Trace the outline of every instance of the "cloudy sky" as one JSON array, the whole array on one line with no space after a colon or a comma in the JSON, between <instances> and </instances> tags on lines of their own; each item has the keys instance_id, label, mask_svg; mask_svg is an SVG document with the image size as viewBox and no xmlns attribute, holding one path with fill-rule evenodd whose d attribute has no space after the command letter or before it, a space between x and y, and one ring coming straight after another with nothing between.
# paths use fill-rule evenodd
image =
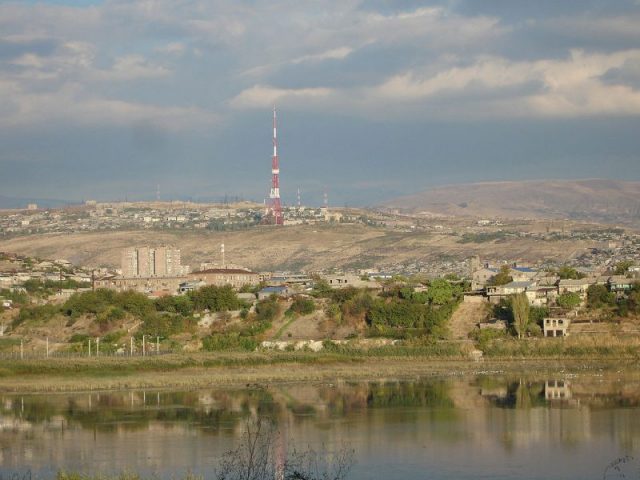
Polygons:
<instances>
[{"instance_id":1,"label":"cloudy sky","mask_svg":"<svg viewBox=\"0 0 640 480\"><path fill-rule=\"evenodd\" d=\"M331 204L373 204L390 197L441 184L504 179L593 178L640 179L640 0L443 0L434 2L403 0L67 0L0 2L0 195L68 199L152 199L159 183L163 198L239 196L261 201L270 189L271 107L276 104L279 110L282 198L292 203L299 187L305 203L319 203L326 187Z\"/></svg>"}]
</instances>

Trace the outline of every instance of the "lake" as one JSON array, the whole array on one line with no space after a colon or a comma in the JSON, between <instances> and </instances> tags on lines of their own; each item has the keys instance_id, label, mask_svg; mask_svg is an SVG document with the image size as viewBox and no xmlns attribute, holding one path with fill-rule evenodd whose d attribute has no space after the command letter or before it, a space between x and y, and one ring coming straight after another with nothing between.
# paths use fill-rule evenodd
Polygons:
<instances>
[{"instance_id":1,"label":"lake","mask_svg":"<svg viewBox=\"0 0 640 480\"><path fill-rule=\"evenodd\" d=\"M612 371L593 371L573 374L519 376L505 373L487 373L482 375L404 380L381 379L375 382L273 385L180 392L162 391L132 391L72 394L0 395L0 472L4 478L14 473L30 471L34 477L50 477L59 469L87 472L118 472L125 470L169 479L192 471L210 478L223 454L234 446L251 418L270 418L288 447L335 450L345 445L354 450L356 462L347 478L355 480L393 478L414 479L573 479L638 478L640 463L634 459L640 443L640 382L638 375ZM629 455L619 473L612 466L605 475L607 465Z\"/></svg>"}]
</instances>

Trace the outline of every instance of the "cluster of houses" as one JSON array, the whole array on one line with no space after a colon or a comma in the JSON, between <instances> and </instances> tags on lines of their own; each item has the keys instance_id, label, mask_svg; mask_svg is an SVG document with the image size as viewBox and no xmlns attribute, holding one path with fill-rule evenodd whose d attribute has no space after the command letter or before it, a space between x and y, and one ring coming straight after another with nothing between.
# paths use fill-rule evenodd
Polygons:
<instances>
[{"instance_id":1,"label":"cluster of houses","mask_svg":"<svg viewBox=\"0 0 640 480\"><path fill-rule=\"evenodd\" d=\"M495 268L486 267L473 272L472 290L483 292L491 303L499 303L500 299L505 299L512 295L524 293L532 306L544 306L553 305L559 295L567 293L577 293L582 299L586 299L587 290L592 285L602 285L607 287L610 291L621 294L631 289L633 285L639 279L620 275L607 275L587 276L581 279L562 279L558 276L526 267L512 266L508 272L513 281L503 285L490 285L490 280L500 271Z\"/></svg>"},{"instance_id":2,"label":"cluster of houses","mask_svg":"<svg viewBox=\"0 0 640 480\"><path fill-rule=\"evenodd\" d=\"M582 301L586 300L588 290L591 285L602 285L620 297L629 291L640 279L640 271L636 269L631 269L628 276L620 275L592 275L579 279L563 279L558 276L545 271L537 271L528 267L511 266L507 274L513 280L508 283L500 285L492 285L491 280L499 273L499 269L486 265L472 272L472 289L476 295L480 295L493 304L498 304L501 300L506 299L515 294L524 294L528 298L530 305L539 307L550 306L555 306L557 298L561 295L569 293L577 294ZM567 336L571 319L563 315L544 319L543 326L543 334L550 337Z\"/></svg>"},{"instance_id":3,"label":"cluster of houses","mask_svg":"<svg viewBox=\"0 0 640 480\"><path fill-rule=\"evenodd\" d=\"M81 285L86 285L87 289L91 288L92 272L72 265L69 261L60 259L51 261L47 260L42 261L33 259L20 255L9 253L0 253L0 290L3 289L14 291L24 291L23 285L30 280L35 280L44 282L49 281L58 282L68 280L72 280ZM10 305L2 304L6 308L10 308Z\"/></svg>"}]
</instances>

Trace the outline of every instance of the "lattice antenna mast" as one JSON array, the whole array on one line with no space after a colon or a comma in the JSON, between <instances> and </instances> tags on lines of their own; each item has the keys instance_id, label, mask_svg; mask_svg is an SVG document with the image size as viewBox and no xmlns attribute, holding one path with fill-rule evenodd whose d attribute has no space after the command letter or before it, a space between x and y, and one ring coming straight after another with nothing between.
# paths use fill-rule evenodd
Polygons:
<instances>
[{"instance_id":1,"label":"lattice antenna mast","mask_svg":"<svg viewBox=\"0 0 640 480\"><path fill-rule=\"evenodd\" d=\"M297 193L297 207L300 208L301 206L301 196L300 189L298 186Z\"/></svg>"},{"instance_id":2,"label":"lattice antenna mast","mask_svg":"<svg viewBox=\"0 0 640 480\"><path fill-rule=\"evenodd\" d=\"M273 114L273 146L272 169L272 184L270 196L271 202L271 212L273 216L273 223L276 225L284 225L280 198L279 179L279 160L277 150L277 122L276 109L274 105Z\"/></svg>"}]
</instances>

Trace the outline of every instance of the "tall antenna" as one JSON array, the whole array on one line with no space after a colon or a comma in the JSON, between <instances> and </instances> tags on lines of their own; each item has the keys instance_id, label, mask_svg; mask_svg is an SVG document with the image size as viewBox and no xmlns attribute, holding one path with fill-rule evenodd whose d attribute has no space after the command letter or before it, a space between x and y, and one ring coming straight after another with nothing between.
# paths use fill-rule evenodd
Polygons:
<instances>
[{"instance_id":1,"label":"tall antenna","mask_svg":"<svg viewBox=\"0 0 640 480\"><path fill-rule=\"evenodd\" d=\"M158 182L156 190L156 201L159 202L160 200L160 185Z\"/></svg>"},{"instance_id":2,"label":"tall antenna","mask_svg":"<svg viewBox=\"0 0 640 480\"><path fill-rule=\"evenodd\" d=\"M277 122L276 109L274 105L273 114L273 146L272 169L272 183L270 195L271 205L271 213L273 217L273 223L276 225L283 225L283 219L279 187L279 162L277 150Z\"/></svg>"},{"instance_id":3,"label":"tall antenna","mask_svg":"<svg viewBox=\"0 0 640 480\"><path fill-rule=\"evenodd\" d=\"M328 194L326 188L326 186L323 195L323 201L324 207L327 211L328 209Z\"/></svg>"},{"instance_id":4,"label":"tall antenna","mask_svg":"<svg viewBox=\"0 0 640 480\"><path fill-rule=\"evenodd\" d=\"M298 186L297 193L297 207L300 208L301 206L301 196L300 189Z\"/></svg>"}]
</instances>

